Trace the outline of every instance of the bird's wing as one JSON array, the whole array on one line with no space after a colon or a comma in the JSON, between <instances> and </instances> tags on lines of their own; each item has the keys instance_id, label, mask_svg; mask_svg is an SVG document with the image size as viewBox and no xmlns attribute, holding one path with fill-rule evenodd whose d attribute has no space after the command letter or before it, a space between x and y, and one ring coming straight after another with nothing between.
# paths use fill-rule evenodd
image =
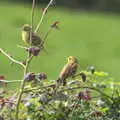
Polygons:
<instances>
[{"instance_id":1,"label":"bird's wing","mask_svg":"<svg viewBox=\"0 0 120 120\"><path fill-rule=\"evenodd\" d=\"M36 46L40 45L42 41L40 37L33 33L32 34L32 43L35 47Z\"/></svg>"},{"instance_id":2,"label":"bird's wing","mask_svg":"<svg viewBox=\"0 0 120 120\"><path fill-rule=\"evenodd\" d=\"M67 79L65 78L69 77L71 70L71 64L67 63L69 64L66 64L63 68L60 73L59 78L62 80Z\"/></svg>"},{"instance_id":3,"label":"bird's wing","mask_svg":"<svg viewBox=\"0 0 120 120\"><path fill-rule=\"evenodd\" d=\"M71 66L70 73L69 71L69 76L73 76L77 71L78 65L77 63L72 63Z\"/></svg>"}]
</instances>

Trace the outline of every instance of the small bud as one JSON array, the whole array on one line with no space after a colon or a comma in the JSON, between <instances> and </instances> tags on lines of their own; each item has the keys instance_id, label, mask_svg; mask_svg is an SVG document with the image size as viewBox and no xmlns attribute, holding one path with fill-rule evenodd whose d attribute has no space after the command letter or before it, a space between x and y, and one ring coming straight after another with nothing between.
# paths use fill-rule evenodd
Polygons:
<instances>
[{"instance_id":1,"label":"small bud","mask_svg":"<svg viewBox=\"0 0 120 120\"><path fill-rule=\"evenodd\" d=\"M4 82L5 78L5 76L0 76L0 82L3 86L3 83L6 87L7 85L8 84Z\"/></svg>"},{"instance_id":2,"label":"small bud","mask_svg":"<svg viewBox=\"0 0 120 120\"><path fill-rule=\"evenodd\" d=\"M53 28L59 29L58 23L59 25L60 22L59 21L55 21L51 26Z\"/></svg>"},{"instance_id":3,"label":"small bud","mask_svg":"<svg viewBox=\"0 0 120 120\"><path fill-rule=\"evenodd\" d=\"M80 73L81 77L82 77L82 81L85 82L86 80L86 75L84 73Z\"/></svg>"},{"instance_id":4,"label":"small bud","mask_svg":"<svg viewBox=\"0 0 120 120\"><path fill-rule=\"evenodd\" d=\"M89 66L88 68L88 72L89 70L93 75L95 71L95 67L93 66Z\"/></svg>"},{"instance_id":5,"label":"small bud","mask_svg":"<svg viewBox=\"0 0 120 120\"><path fill-rule=\"evenodd\" d=\"M31 104L30 102L26 102L24 105L28 108L32 105Z\"/></svg>"},{"instance_id":6,"label":"small bud","mask_svg":"<svg viewBox=\"0 0 120 120\"><path fill-rule=\"evenodd\" d=\"M26 65L26 61L22 61L21 63L25 65Z\"/></svg>"},{"instance_id":7,"label":"small bud","mask_svg":"<svg viewBox=\"0 0 120 120\"><path fill-rule=\"evenodd\" d=\"M91 116L97 117L102 116L102 112L98 111L93 111L91 114Z\"/></svg>"},{"instance_id":8,"label":"small bud","mask_svg":"<svg viewBox=\"0 0 120 120\"><path fill-rule=\"evenodd\" d=\"M38 56L39 52L40 52L40 48L38 47L32 47L26 50L31 54L29 55Z\"/></svg>"},{"instance_id":9,"label":"small bud","mask_svg":"<svg viewBox=\"0 0 120 120\"><path fill-rule=\"evenodd\" d=\"M77 96L80 100L84 95L84 93L83 92L79 92Z\"/></svg>"},{"instance_id":10,"label":"small bud","mask_svg":"<svg viewBox=\"0 0 120 120\"><path fill-rule=\"evenodd\" d=\"M42 72L43 73L38 74L38 78L41 80L43 80L47 79L47 77L46 73Z\"/></svg>"},{"instance_id":11,"label":"small bud","mask_svg":"<svg viewBox=\"0 0 120 120\"><path fill-rule=\"evenodd\" d=\"M77 97L81 100L83 100L87 101L91 100L91 98L89 94L85 92L79 92Z\"/></svg>"},{"instance_id":12,"label":"small bud","mask_svg":"<svg viewBox=\"0 0 120 120\"><path fill-rule=\"evenodd\" d=\"M42 8L43 9L41 9L43 13L44 11L46 15L47 11L46 8Z\"/></svg>"},{"instance_id":13,"label":"small bud","mask_svg":"<svg viewBox=\"0 0 120 120\"><path fill-rule=\"evenodd\" d=\"M31 81L35 79L35 74L33 73L27 73L24 78L26 81Z\"/></svg>"},{"instance_id":14,"label":"small bud","mask_svg":"<svg viewBox=\"0 0 120 120\"><path fill-rule=\"evenodd\" d=\"M41 94L39 98L39 102L46 103L47 103L47 98L45 94Z\"/></svg>"},{"instance_id":15,"label":"small bud","mask_svg":"<svg viewBox=\"0 0 120 120\"><path fill-rule=\"evenodd\" d=\"M0 76L0 80L4 80L5 78L5 76Z\"/></svg>"}]
</instances>

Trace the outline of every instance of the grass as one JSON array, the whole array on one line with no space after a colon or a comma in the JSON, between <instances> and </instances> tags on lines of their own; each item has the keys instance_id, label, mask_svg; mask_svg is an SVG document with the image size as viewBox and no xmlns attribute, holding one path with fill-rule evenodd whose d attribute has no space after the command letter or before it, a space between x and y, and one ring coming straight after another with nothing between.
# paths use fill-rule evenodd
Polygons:
<instances>
[{"instance_id":1,"label":"grass","mask_svg":"<svg viewBox=\"0 0 120 120\"><path fill-rule=\"evenodd\" d=\"M60 31L55 30L49 35L48 40L45 45L48 52L48 54L42 52L40 56L34 59L31 66L32 72L46 72L49 79L56 79L62 67L66 62L66 58L70 55L77 56L79 59L81 69L86 69L88 65L93 65L99 70L107 71L115 80L115 81L119 81L120 55L119 53L120 49L120 16L118 15L107 13L93 12L75 11L69 10L62 8L51 8L48 12L43 25L41 29L41 36L43 36L44 31L46 31L50 24L54 21L60 21ZM19 44L23 44L21 40L21 26L25 23L30 23L30 6L25 4L9 4L5 3L5 4L1 3L0 6L0 47L3 48L11 54L20 60L24 60L26 53L20 48L15 45ZM21 70L18 66L11 64L4 56L0 55L0 75L5 75L7 79L21 79L23 74ZM40 11L41 7L39 5L36 11L36 16L35 23L39 20L41 14Z\"/></svg>"}]
</instances>

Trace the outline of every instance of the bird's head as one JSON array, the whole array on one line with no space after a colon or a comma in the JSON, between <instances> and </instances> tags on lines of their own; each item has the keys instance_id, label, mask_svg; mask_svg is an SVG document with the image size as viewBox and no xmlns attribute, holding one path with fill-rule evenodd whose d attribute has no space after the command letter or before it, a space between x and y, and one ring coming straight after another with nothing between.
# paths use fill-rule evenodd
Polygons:
<instances>
[{"instance_id":1,"label":"bird's head","mask_svg":"<svg viewBox=\"0 0 120 120\"><path fill-rule=\"evenodd\" d=\"M76 57L70 56L68 58L68 62L71 63L78 63L78 61Z\"/></svg>"},{"instance_id":2,"label":"bird's head","mask_svg":"<svg viewBox=\"0 0 120 120\"><path fill-rule=\"evenodd\" d=\"M24 24L22 28L23 31L30 32L31 30L31 29L30 25L26 24Z\"/></svg>"}]
</instances>

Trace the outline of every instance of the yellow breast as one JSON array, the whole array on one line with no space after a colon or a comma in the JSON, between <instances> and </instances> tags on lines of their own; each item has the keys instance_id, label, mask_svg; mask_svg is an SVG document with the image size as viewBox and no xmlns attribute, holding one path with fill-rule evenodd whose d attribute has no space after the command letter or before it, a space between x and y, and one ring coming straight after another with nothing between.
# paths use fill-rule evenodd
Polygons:
<instances>
[{"instance_id":1,"label":"yellow breast","mask_svg":"<svg viewBox=\"0 0 120 120\"><path fill-rule=\"evenodd\" d=\"M29 43L29 32L23 31L22 32L22 39L27 46Z\"/></svg>"}]
</instances>

